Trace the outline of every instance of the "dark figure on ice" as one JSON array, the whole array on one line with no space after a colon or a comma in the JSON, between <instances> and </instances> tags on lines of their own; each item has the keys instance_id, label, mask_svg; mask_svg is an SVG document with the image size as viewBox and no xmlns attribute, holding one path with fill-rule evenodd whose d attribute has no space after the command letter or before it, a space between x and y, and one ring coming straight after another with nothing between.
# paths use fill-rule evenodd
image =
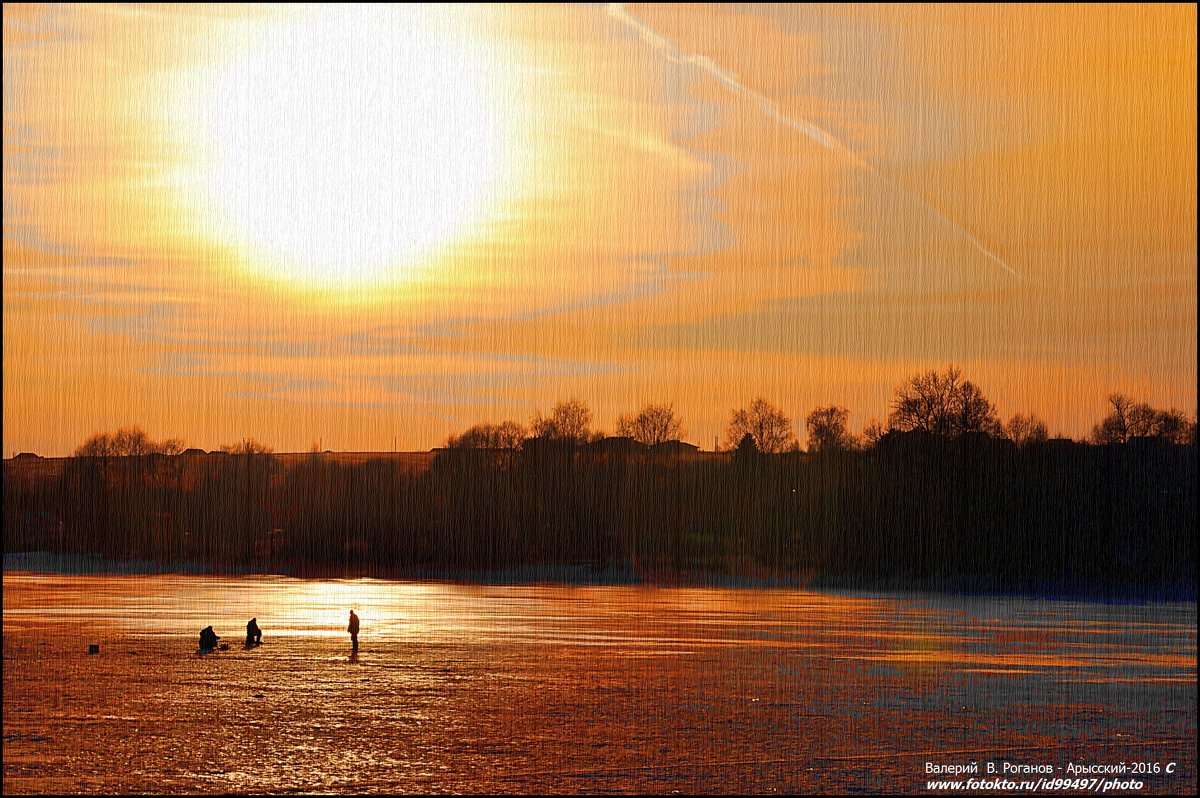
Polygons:
<instances>
[{"instance_id":1,"label":"dark figure on ice","mask_svg":"<svg viewBox=\"0 0 1200 798\"><path fill-rule=\"evenodd\" d=\"M351 609L349 616L348 630L351 636L353 650L357 652L358 646L358 634L360 626L359 619L355 612Z\"/></svg>"},{"instance_id":2,"label":"dark figure on ice","mask_svg":"<svg viewBox=\"0 0 1200 798\"><path fill-rule=\"evenodd\" d=\"M201 650L213 650L217 648L217 642L220 638L213 630L212 626L207 626L200 632L199 641L199 646Z\"/></svg>"},{"instance_id":3,"label":"dark figure on ice","mask_svg":"<svg viewBox=\"0 0 1200 798\"><path fill-rule=\"evenodd\" d=\"M261 644L262 640L262 632L257 623L256 618L252 618L247 624L246 629L246 647L250 647Z\"/></svg>"}]
</instances>

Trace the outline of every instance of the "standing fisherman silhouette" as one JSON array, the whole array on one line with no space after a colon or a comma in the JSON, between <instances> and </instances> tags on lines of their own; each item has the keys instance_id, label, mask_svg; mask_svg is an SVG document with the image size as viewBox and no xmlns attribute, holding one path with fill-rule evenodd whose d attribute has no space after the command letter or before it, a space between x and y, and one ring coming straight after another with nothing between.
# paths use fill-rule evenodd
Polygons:
<instances>
[{"instance_id":1,"label":"standing fisherman silhouette","mask_svg":"<svg viewBox=\"0 0 1200 798\"><path fill-rule=\"evenodd\" d=\"M352 642L352 651L358 651L358 634L360 626L359 618L353 610L350 610L349 617L348 632L350 633Z\"/></svg>"},{"instance_id":2,"label":"standing fisherman silhouette","mask_svg":"<svg viewBox=\"0 0 1200 798\"><path fill-rule=\"evenodd\" d=\"M250 647L261 644L262 640L262 632L257 623L256 618L252 618L247 624L246 629L246 647Z\"/></svg>"}]
</instances>

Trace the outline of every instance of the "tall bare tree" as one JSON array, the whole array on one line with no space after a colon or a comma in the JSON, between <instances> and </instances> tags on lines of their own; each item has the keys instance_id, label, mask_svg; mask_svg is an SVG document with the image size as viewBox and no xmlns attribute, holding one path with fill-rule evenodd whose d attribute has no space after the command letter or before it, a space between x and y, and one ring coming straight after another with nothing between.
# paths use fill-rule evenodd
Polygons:
<instances>
[{"instance_id":1,"label":"tall bare tree","mask_svg":"<svg viewBox=\"0 0 1200 798\"><path fill-rule=\"evenodd\" d=\"M864 427L862 431L862 440L865 446L869 448L875 446L886 433L887 429L880 423L878 419L872 418Z\"/></svg>"},{"instance_id":2,"label":"tall bare tree","mask_svg":"<svg viewBox=\"0 0 1200 798\"><path fill-rule=\"evenodd\" d=\"M645 445L649 446L668 441L679 440L683 434L682 423L675 413L672 404L648 404L641 409L635 417L623 413L617 421L617 434L631 438Z\"/></svg>"},{"instance_id":3,"label":"tall bare tree","mask_svg":"<svg viewBox=\"0 0 1200 798\"><path fill-rule=\"evenodd\" d=\"M151 454L179 454L186 446L182 439L174 438L156 442L142 429L136 425L121 428L115 433L97 433L92 435L74 451L74 457L104 457L141 456Z\"/></svg>"},{"instance_id":4,"label":"tall bare tree","mask_svg":"<svg viewBox=\"0 0 1200 798\"><path fill-rule=\"evenodd\" d=\"M860 442L848 429L849 412L846 408L837 406L815 408L806 419L806 428L808 435L808 452L846 451L858 448Z\"/></svg>"},{"instance_id":5,"label":"tall bare tree","mask_svg":"<svg viewBox=\"0 0 1200 798\"><path fill-rule=\"evenodd\" d=\"M528 433L527 429L517 422L506 421L498 424L485 423L474 425L460 435L450 437L447 442L447 448L479 448L516 450L520 448Z\"/></svg>"},{"instance_id":6,"label":"tall bare tree","mask_svg":"<svg viewBox=\"0 0 1200 798\"><path fill-rule=\"evenodd\" d=\"M1006 437L1020 446L1044 442L1048 439L1048 429L1045 423L1034 414L1027 415L1015 414L1010 420L1005 428Z\"/></svg>"},{"instance_id":7,"label":"tall bare tree","mask_svg":"<svg viewBox=\"0 0 1200 798\"><path fill-rule=\"evenodd\" d=\"M531 428L535 436L545 438L571 441L578 444L587 442L591 437L592 411L584 401L573 398L568 400L557 402L549 417L544 417L539 411L532 420Z\"/></svg>"},{"instance_id":8,"label":"tall bare tree","mask_svg":"<svg viewBox=\"0 0 1200 798\"><path fill-rule=\"evenodd\" d=\"M911 378L896 390L888 420L890 428L905 431L921 431L952 438L968 433L982 432L999 437L1002 430L995 408L978 387L969 381L962 379L960 370L951 366L944 375L932 370Z\"/></svg>"},{"instance_id":9,"label":"tall bare tree","mask_svg":"<svg viewBox=\"0 0 1200 798\"><path fill-rule=\"evenodd\" d=\"M95 433L87 438L74 452L74 457L102 457L115 456L113 437L108 433Z\"/></svg>"},{"instance_id":10,"label":"tall bare tree","mask_svg":"<svg viewBox=\"0 0 1200 798\"><path fill-rule=\"evenodd\" d=\"M725 449L736 448L745 435L749 434L760 452L767 453L778 453L792 449L798 446L790 418L778 408L760 397L755 399L748 408L734 409L725 437Z\"/></svg>"},{"instance_id":11,"label":"tall bare tree","mask_svg":"<svg viewBox=\"0 0 1200 798\"><path fill-rule=\"evenodd\" d=\"M1092 440L1098 444L1126 443L1136 438L1160 438L1181 444L1195 442L1195 423L1189 420L1178 410L1162 410L1154 408L1146 403L1140 403L1122 394L1114 393L1107 398L1113 410L1092 430Z\"/></svg>"}]
</instances>

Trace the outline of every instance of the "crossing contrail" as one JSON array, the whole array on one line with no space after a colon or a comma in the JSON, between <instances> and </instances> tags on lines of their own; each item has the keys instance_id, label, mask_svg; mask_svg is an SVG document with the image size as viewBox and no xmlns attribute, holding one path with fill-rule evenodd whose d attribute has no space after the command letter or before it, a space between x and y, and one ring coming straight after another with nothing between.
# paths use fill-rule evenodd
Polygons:
<instances>
[{"instance_id":1,"label":"crossing contrail","mask_svg":"<svg viewBox=\"0 0 1200 798\"><path fill-rule=\"evenodd\" d=\"M609 15L634 30L644 42L650 45L671 63L696 67L703 71L732 93L753 103L768 117L804 135L829 150L838 153L854 166L870 174L913 199L932 213L985 257L999 266L1012 276L1020 280L1020 275L995 253L986 247L970 232L943 212L860 157L835 136L817 125L785 114L774 101L742 84L734 74L724 69L709 57L697 54L685 55L669 40L631 15L622 3L610 3L607 7Z\"/></svg>"}]
</instances>

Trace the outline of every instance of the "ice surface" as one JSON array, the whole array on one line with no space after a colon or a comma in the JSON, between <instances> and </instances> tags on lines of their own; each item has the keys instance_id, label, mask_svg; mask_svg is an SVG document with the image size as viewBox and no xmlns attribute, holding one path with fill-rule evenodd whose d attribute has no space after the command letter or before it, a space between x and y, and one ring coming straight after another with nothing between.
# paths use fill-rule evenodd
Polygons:
<instances>
[{"instance_id":1,"label":"ice surface","mask_svg":"<svg viewBox=\"0 0 1200 798\"><path fill-rule=\"evenodd\" d=\"M494 587L364 580L309 581L278 577L102 576L4 574L4 792L469 792L671 792L706 793L925 792L925 763L1177 761L1176 773L1146 778L1143 793L1196 791L1196 604L1111 605L1086 602L824 594L787 590L692 589L543 585ZM209 623L232 648L197 656L198 631ZM361 650L352 658L345 621L352 607L362 619ZM251 616L263 627L264 645L247 651L241 644ZM90 643L100 643L100 656L86 655Z\"/></svg>"}]
</instances>

